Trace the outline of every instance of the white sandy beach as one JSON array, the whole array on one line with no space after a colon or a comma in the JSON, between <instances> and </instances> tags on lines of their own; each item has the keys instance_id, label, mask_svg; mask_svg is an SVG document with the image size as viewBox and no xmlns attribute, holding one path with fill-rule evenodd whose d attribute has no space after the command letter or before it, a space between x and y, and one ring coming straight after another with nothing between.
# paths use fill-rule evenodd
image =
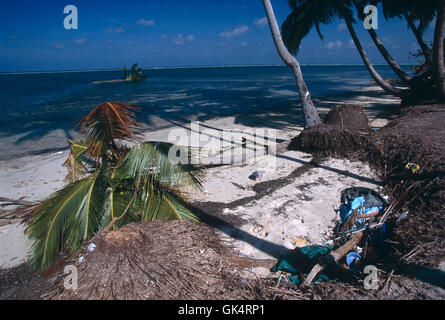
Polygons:
<instances>
[{"instance_id":1,"label":"white sandy beach","mask_svg":"<svg viewBox=\"0 0 445 320\"><path fill-rule=\"evenodd\" d=\"M192 195L190 200L194 202L218 202L228 204L219 214L239 217L243 221L240 226L223 230L223 237L231 242L240 253L256 258L265 258L274 256L279 248L292 248L309 244L322 243L331 230L337 218L334 210L339 204L340 190L352 186L364 186L378 190L378 181L366 164L336 159L328 159L315 166L307 165L312 159L311 155L292 151L288 151L276 156L264 155L248 161L243 165L227 165L208 169L207 179L204 185L204 192L198 195ZM0 161L0 197L36 201L41 200L64 185L66 170L62 165L68 154L68 150ZM362 103L375 127L383 126L398 101L373 87L357 93L331 97L318 102L320 114L325 114L331 106L341 103ZM26 238L23 233L24 227L16 223L0 227L0 268L14 267L26 261L27 253ZM212 128L217 132L223 129L268 129L267 114L250 125L238 124L235 116L211 119L201 123L205 127ZM255 184L287 177L287 183L256 200ZM144 131L139 139L146 140L167 140L174 126L155 131ZM296 136L303 128L299 126L288 126L284 129L275 131L278 143ZM249 179L250 174L259 170L267 171L261 182ZM41 143L41 149L51 149L50 140L47 136L33 143ZM190 134L189 125L175 127ZM302 173L292 176L292 172L306 165ZM234 202L248 197L241 206L233 206ZM254 270L258 274L264 274L267 270ZM230 142L222 145L230 148Z\"/></svg>"}]
</instances>

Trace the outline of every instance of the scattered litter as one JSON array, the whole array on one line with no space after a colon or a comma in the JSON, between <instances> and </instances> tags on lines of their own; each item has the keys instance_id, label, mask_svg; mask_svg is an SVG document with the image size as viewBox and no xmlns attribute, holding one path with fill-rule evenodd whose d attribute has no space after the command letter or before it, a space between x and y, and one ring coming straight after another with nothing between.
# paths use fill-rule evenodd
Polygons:
<instances>
[{"instance_id":1,"label":"scattered litter","mask_svg":"<svg viewBox=\"0 0 445 320\"><path fill-rule=\"evenodd\" d=\"M51 154L53 155L60 155L64 153L63 151L58 151L60 152L55 152Z\"/></svg>"},{"instance_id":2,"label":"scattered litter","mask_svg":"<svg viewBox=\"0 0 445 320\"><path fill-rule=\"evenodd\" d=\"M339 226L339 231L343 232L349 230L355 230L363 227L366 221L367 220L380 214L388 204L388 201L372 189L361 187L355 187L351 188L348 188L342 191L341 196L341 200L340 213L341 223Z\"/></svg>"},{"instance_id":3,"label":"scattered litter","mask_svg":"<svg viewBox=\"0 0 445 320\"><path fill-rule=\"evenodd\" d=\"M249 179L257 181L261 181L262 177L264 176L266 172L262 170L260 171L256 171L252 173L249 177Z\"/></svg>"},{"instance_id":4,"label":"scattered litter","mask_svg":"<svg viewBox=\"0 0 445 320\"><path fill-rule=\"evenodd\" d=\"M396 223L399 223L407 218L408 214L408 211L407 210L403 212L396 221Z\"/></svg>"},{"instance_id":5,"label":"scattered litter","mask_svg":"<svg viewBox=\"0 0 445 320\"><path fill-rule=\"evenodd\" d=\"M92 250L93 252L96 246L94 243L90 243L88 246L88 251L92 252Z\"/></svg>"},{"instance_id":6,"label":"scattered litter","mask_svg":"<svg viewBox=\"0 0 445 320\"><path fill-rule=\"evenodd\" d=\"M79 257L77 262L80 264L81 263L85 260L84 256L80 256L82 257Z\"/></svg>"},{"instance_id":7,"label":"scattered litter","mask_svg":"<svg viewBox=\"0 0 445 320\"><path fill-rule=\"evenodd\" d=\"M414 175L418 170L419 172L420 166L414 163L406 163L408 164L404 167L408 170L412 170L411 171Z\"/></svg>"},{"instance_id":8,"label":"scattered litter","mask_svg":"<svg viewBox=\"0 0 445 320\"><path fill-rule=\"evenodd\" d=\"M293 244L297 245L301 244L305 245L307 244L307 240L304 239L299 237L297 237L293 239L292 242Z\"/></svg>"},{"instance_id":9,"label":"scattered litter","mask_svg":"<svg viewBox=\"0 0 445 320\"><path fill-rule=\"evenodd\" d=\"M351 251L353 252L348 253L346 257L346 263L347 265L353 273L357 273L358 269L359 261L363 258L357 252Z\"/></svg>"}]
</instances>

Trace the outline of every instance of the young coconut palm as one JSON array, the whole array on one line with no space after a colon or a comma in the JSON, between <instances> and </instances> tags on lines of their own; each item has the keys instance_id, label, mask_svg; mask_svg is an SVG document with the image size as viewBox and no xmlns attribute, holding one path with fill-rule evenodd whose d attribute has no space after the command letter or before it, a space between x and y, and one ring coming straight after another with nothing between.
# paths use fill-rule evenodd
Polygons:
<instances>
[{"instance_id":1,"label":"young coconut palm","mask_svg":"<svg viewBox=\"0 0 445 320\"><path fill-rule=\"evenodd\" d=\"M129 71L128 72L125 66L122 69L124 73L124 77L123 80L130 81L137 81L146 80L147 78L143 75L142 70L142 68L137 68L138 64L137 63L133 64Z\"/></svg>"},{"instance_id":2,"label":"young coconut palm","mask_svg":"<svg viewBox=\"0 0 445 320\"><path fill-rule=\"evenodd\" d=\"M69 156L65 164L68 168L67 185L38 204L23 209L27 214L27 227L26 232L31 238L31 264L40 271L48 268L57 254L65 250L72 253L81 248L83 242L102 230L116 229L129 222L178 219L198 220L189 208L184 197L187 192L200 190L204 174L203 167L199 165L176 163L170 162L169 153L186 155L188 159L193 156L192 150L164 142L146 141L129 148L128 142L131 141L136 124L134 114L135 107L129 104L113 102L107 102L97 106L77 123L86 136L84 140L72 142Z\"/></svg>"}]
</instances>

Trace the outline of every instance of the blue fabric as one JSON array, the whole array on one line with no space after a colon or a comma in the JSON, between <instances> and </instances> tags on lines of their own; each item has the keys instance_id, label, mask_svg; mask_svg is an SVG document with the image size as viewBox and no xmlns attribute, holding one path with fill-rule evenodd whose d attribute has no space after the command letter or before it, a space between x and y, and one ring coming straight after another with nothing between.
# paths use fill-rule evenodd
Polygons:
<instances>
[{"instance_id":1,"label":"blue fabric","mask_svg":"<svg viewBox=\"0 0 445 320\"><path fill-rule=\"evenodd\" d=\"M354 252L351 252L347 254L346 259L346 263L351 269L353 266L354 268L353 263L356 258L361 259L361 257L358 253Z\"/></svg>"},{"instance_id":2,"label":"blue fabric","mask_svg":"<svg viewBox=\"0 0 445 320\"><path fill-rule=\"evenodd\" d=\"M365 205L365 199L363 196L359 196L354 199L349 205L342 205L340 208L340 213L341 223L344 224L352 213L354 212L354 210L358 209L359 214L368 214L373 212L382 210L382 207L377 207L365 208L364 203ZM363 219L358 219L357 222L358 225L361 226L364 224L365 220Z\"/></svg>"},{"instance_id":3,"label":"blue fabric","mask_svg":"<svg viewBox=\"0 0 445 320\"><path fill-rule=\"evenodd\" d=\"M354 265L354 260L357 258L361 260L362 257L357 253L355 252L351 252L347 254L346 259L346 263L350 269L350 270L352 273L356 274L359 272L358 265Z\"/></svg>"}]
</instances>

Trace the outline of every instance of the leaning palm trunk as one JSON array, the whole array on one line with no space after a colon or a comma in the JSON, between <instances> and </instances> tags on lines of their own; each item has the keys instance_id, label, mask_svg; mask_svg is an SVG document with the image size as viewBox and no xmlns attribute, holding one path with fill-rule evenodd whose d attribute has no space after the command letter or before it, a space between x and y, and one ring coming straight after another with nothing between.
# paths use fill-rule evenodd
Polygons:
<instances>
[{"instance_id":1,"label":"leaning palm trunk","mask_svg":"<svg viewBox=\"0 0 445 320\"><path fill-rule=\"evenodd\" d=\"M445 0L438 0L440 2L435 29L433 49L433 66L436 89L437 95L440 100L445 100L445 76L444 53L444 46L445 18Z\"/></svg>"},{"instance_id":2,"label":"leaning palm trunk","mask_svg":"<svg viewBox=\"0 0 445 320\"><path fill-rule=\"evenodd\" d=\"M411 78L400 66L392 57L385 47L380 39L374 29L370 28L372 29L368 29L368 33L369 33L378 50L391 68L404 84L409 84ZM360 19L364 20L365 17L363 11L363 7L359 4L357 0L353 0L358 12Z\"/></svg>"},{"instance_id":3,"label":"leaning palm trunk","mask_svg":"<svg viewBox=\"0 0 445 320\"><path fill-rule=\"evenodd\" d=\"M404 11L404 16L407 21L409 27L412 31L415 36L418 43L425 57L426 61L428 65L431 65L431 54L430 50L423 39L422 34L422 32L417 28L411 15L405 12Z\"/></svg>"},{"instance_id":4,"label":"leaning palm trunk","mask_svg":"<svg viewBox=\"0 0 445 320\"><path fill-rule=\"evenodd\" d=\"M305 120L305 129L321 123L321 120L316 109L304 80L299 63L289 52L286 48L283 42L270 0L262 0L266 13L274 42L279 55L283 62L291 68L294 74L303 108Z\"/></svg>"},{"instance_id":5,"label":"leaning palm trunk","mask_svg":"<svg viewBox=\"0 0 445 320\"><path fill-rule=\"evenodd\" d=\"M375 69L369 59L356 34L352 24L351 19L345 18L346 25L354 43L357 48L362 59L365 65L373 78L379 86L387 92L393 95L401 97L403 90L395 87L381 77L379 73Z\"/></svg>"}]
</instances>

